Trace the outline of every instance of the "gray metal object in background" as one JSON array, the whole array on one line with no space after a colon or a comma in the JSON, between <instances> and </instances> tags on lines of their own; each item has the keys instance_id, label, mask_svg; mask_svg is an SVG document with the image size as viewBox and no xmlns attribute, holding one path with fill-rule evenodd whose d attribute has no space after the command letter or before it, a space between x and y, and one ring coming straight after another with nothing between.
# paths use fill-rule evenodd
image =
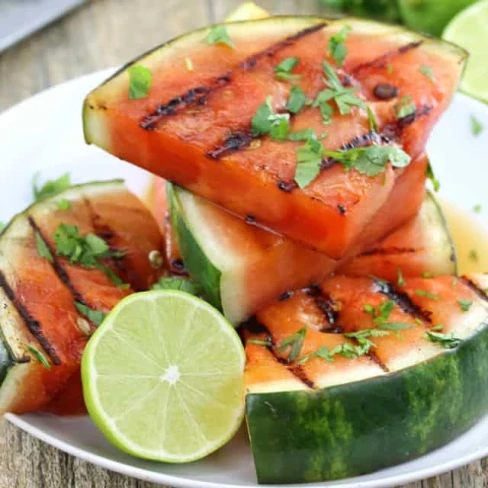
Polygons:
<instances>
[{"instance_id":1,"label":"gray metal object in background","mask_svg":"<svg viewBox=\"0 0 488 488\"><path fill-rule=\"evenodd\" d=\"M74 8L82 4L86 0L0 0L0 53L10 46L28 36L56 19L61 17Z\"/></svg>"}]
</instances>

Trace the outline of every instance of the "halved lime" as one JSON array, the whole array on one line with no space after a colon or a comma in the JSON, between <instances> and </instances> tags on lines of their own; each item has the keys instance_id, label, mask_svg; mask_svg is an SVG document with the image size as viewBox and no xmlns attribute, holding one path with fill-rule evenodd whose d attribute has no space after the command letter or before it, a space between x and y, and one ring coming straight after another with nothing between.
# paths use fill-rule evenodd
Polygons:
<instances>
[{"instance_id":1,"label":"halved lime","mask_svg":"<svg viewBox=\"0 0 488 488\"><path fill-rule=\"evenodd\" d=\"M207 303L186 293L173 290L161 290L134 294L121 301L107 317L89 341L82 358L82 374L84 398L91 418L102 432L115 446L128 453L141 458L176 463L190 462L210 454L231 439L241 424L244 412L243 379L245 353L237 333L222 315Z\"/></svg>"},{"instance_id":2,"label":"halved lime","mask_svg":"<svg viewBox=\"0 0 488 488\"><path fill-rule=\"evenodd\" d=\"M461 12L452 20L444 31L443 38L459 45L470 52L470 57L461 84L461 89L467 93L488 103L488 0L482 0Z\"/></svg>"}]
</instances>

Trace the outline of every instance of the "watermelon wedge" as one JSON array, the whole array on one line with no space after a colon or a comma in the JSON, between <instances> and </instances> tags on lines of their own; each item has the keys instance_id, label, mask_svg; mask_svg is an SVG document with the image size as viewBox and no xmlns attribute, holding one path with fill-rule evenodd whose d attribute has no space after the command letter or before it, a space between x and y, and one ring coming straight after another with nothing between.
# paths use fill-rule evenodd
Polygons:
<instances>
[{"instance_id":1,"label":"watermelon wedge","mask_svg":"<svg viewBox=\"0 0 488 488\"><path fill-rule=\"evenodd\" d=\"M257 314L254 319L243 325L242 332L246 342L247 364L245 374L247 423L259 483L282 483L315 482L357 476L411 460L443 445L464 432L488 411L488 366L485 359L488 346L488 298L484 291L488 286L488 276L478 274L460 278L445 276L429 279L409 278L402 287L379 279L337 277L331 278L314 287L291 294L288 298Z\"/></svg>"},{"instance_id":2,"label":"watermelon wedge","mask_svg":"<svg viewBox=\"0 0 488 488\"><path fill-rule=\"evenodd\" d=\"M235 49L221 43L209 45L206 41L213 28L195 31L172 41L135 60L129 67L142 66L151 72L152 82L147 95L135 100L129 98L130 78L126 67L88 95L84 104L84 128L86 141L169 180L225 208L258 226L270 229L336 259L344 257L357 242L379 209L385 205L397 180L404 170L387 165L379 175L369 176L355 170L347 171L334 159L324 158L318 176L301 189L294 180L297 167L297 151L304 143L288 140L275 140L257 133L251 121L268 96L273 111L283 115L293 89L301 89L307 99L313 100L326 88L323 76L337 76L344 89L356 89L356 102L368 107L376 120L376 127L372 127L366 110L355 106L341 116L336 109L326 126L319 108L307 105L289 118L291 131L314 129L317 136L328 133L322 141L325 149L346 151L360 146L387 145L404 147L413 159L411 166L416 165L431 129L449 103L456 88L466 55L464 51L445 42L429 39L400 28L356 19L331 20L312 17L273 17L266 19L226 24L226 31ZM341 68L332 68L332 75L324 73L323 60L335 67L335 62L326 51L328 40L347 25L351 27L346 43L349 54ZM293 79L278 79L275 72L278 64L290 58L298 58ZM394 230L393 219L385 218L385 231L384 235ZM419 69L428 64L434 76L432 81ZM407 213L394 219L405 223L412 215ZM192 70L188 70L186 59L191 59ZM401 212L402 206L389 212Z\"/></svg>"},{"instance_id":3,"label":"watermelon wedge","mask_svg":"<svg viewBox=\"0 0 488 488\"><path fill-rule=\"evenodd\" d=\"M91 333L102 318L115 304L134 290L150 285L157 280L161 271L151 267L148 256L153 249L162 252L163 242L156 221L142 203L128 191L121 180L75 186L56 196L36 203L15 217L0 235L0 302L1 356L0 412L22 413L45 408L54 397L63 405L64 414L79 411L83 404L79 383L79 368L82 351ZM114 257L102 258L100 267L87 268L59 254L55 234L61 225L75 227L81 236L92 234L103 240L111 250Z\"/></svg>"}]
</instances>

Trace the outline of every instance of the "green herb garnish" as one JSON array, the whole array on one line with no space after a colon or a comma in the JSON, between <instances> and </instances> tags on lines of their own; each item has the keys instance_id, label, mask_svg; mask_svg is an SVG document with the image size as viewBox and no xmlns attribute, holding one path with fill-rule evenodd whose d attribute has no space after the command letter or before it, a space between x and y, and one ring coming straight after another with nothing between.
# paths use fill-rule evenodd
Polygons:
<instances>
[{"instance_id":1,"label":"green herb garnish","mask_svg":"<svg viewBox=\"0 0 488 488\"><path fill-rule=\"evenodd\" d=\"M176 290L182 291L196 296L200 295L202 291L200 286L192 280L184 278L176 277L161 277L158 282L152 285L151 289L156 290L161 290L165 289Z\"/></svg>"},{"instance_id":2,"label":"green herb garnish","mask_svg":"<svg viewBox=\"0 0 488 488\"><path fill-rule=\"evenodd\" d=\"M405 286L405 280L401 269L399 267L397 270L397 284L400 288L401 287Z\"/></svg>"},{"instance_id":3,"label":"green herb garnish","mask_svg":"<svg viewBox=\"0 0 488 488\"><path fill-rule=\"evenodd\" d=\"M347 55L347 47L345 43L347 36L352 29L350 26L347 25L342 28L340 32L330 37L328 44L328 52L333 58L336 62L338 66L343 66L345 59Z\"/></svg>"},{"instance_id":4,"label":"green herb garnish","mask_svg":"<svg viewBox=\"0 0 488 488\"><path fill-rule=\"evenodd\" d=\"M67 210L71 209L72 205L70 201L64 198L57 202L57 206L59 210Z\"/></svg>"},{"instance_id":5,"label":"green herb garnish","mask_svg":"<svg viewBox=\"0 0 488 488\"><path fill-rule=\"evenodd\" d=\"M461 344L462 340L453 336L453 334L446 334L438 332L434 332L431 330L427 331L425 335L431 342L440 344L443 347L447 349L452 349L457 347Z\"/></svg>"},{"instance_id":6,"label":"green herb garnish","mask_svg":"<svg viewBox=\"0 0 488 488\"><path fill-rule=\"evenodd\" d=\"M133 100L138 99L143 99L147 97L151 87L152 79L152 73L150 69L144 66L140 65L131 65L127 70L129 77L129 99Z\"/></svg>"},{"instance_id":7,"label":"green herb garnish","mask_svg":"<svg viewBox=\"0 0 488 488\"><path fill-rule=\"evenodd\" d=\"M427 77L432 81L436 81L435 80L431 67L427 65L421 65L419 69L421 73L425 75Z\"/></svg>"},{"instance_id":8,"label":"green herb garnish","mask_svg":"<svg viewBox=\"0 0 488 488\"><path fill-rule=\"evenodd\" d=\"M35 357L38 362L42 364L46 369L51 370L51 365L44 354L36 347L30 344L26 344L26 349Z\"/></svg>"},{"instance_id":9,"label":"green herb garnish","mask_svg":"<svg viewBox=\"0 0 488 488\"><path fill-rule=\"evenodd\" d=\"M107 314L102 311L95 310L79 302L75 301L74 304L79 313L96 325L100 325L105 318Z\"/></svg>"},{"instance_id":10,"label":"green herb garnish","mask_svg":"<svg viewBox=\"0 0 488 488\"><path fill-rule=\"evenodd\" d=\"M464 299L460 299L459 298L458 303L462 311L465 312L469 311L470 308L473 302L469 300Z\"/></svg>"},{"instance_id":11,"label":"green herb garnish","mask_svg":"<svg viewBox=\"0 0 488 488\"><path fill-rule=\"evenodd\" d=\"M440 331L444 329L445 327L445 325L443 324L439 324L430 328L431 331Z\"/></svg>"},{"instance_id":12,"label":"green herb garnish","mask_svg":"<svg viewBox=\"0 0 488 488\"><path fill-rule=\"evenodd\" d=\"M378 125L374 114L370 107L368 106L367 108L368 120L370 132L377 133L378 133Z\"/></svg>"},{"instance_id":13,"label":"green herb garnish","mask_svg":"<svg viewBox=\"0 0 488 488\"><path fill-rule=\"evenodd\" d=\"M439 180L436 179L431 162L429 160L427 168L426 173L427 178L431 181L434 191L437 192L440 190L440 184Z\"/></svg>"},{"instance_id":14,"label":"green herb garnish","mask_svg":"<svg viewBox=\"0 0 488 488\"><path fill-rule=\"evenodd\" d=\"M292 132L288 134L288 139L292 141L307 141L310 139L317 139L317 136L313 128L308 128L298 131Z\"/></svg>"},{"instance_id":15,"label":"green herb garnish","mask_svg":"<svg viewBox=\"0 0 488 488\"><path fill-rule=\"evenodd\" d=\"M287 113L280 114L274 112L271 105L272 101L272 97L268 96L265 102L258 109L252 120L251 125L253 135L257 136L269 134L272 139L277 140L284 140L287 138L290 128L289 119L291 114Z\"/></svg>"},{"instance_id":16,"label":"green herb garnish","mask_svg":"<svg viewBox=\"0 0 488 488\"><path fill-rule=\"evenodd\" d=\"M326 346L321 346L320 348L313 352L303 356L297 360L298 365L299 364L303 364L307 362L311 359L314 358L318 358L323 359L328 362L334 362L334 358L329 350Z\"/></svg>"},{"instance_id":17,"label":"green herb garnish","mask_svg":"<svg viewBox=\"0 0 488 488\"><path fill-rule=\"evenodd\" d=\"M60 224L54 234L54 240L56 247L56 254L68 258L71 264L78 264L87 268L97 268L102 271L117 285L123 285L122 280L107 266L99 260L104 258L121 259L126 253L119 251L112 251L109 246L102 238L90 233L85 236L80 235L78 227L72 225Z\"/></svg>"},{"instance_id":18,"label":"green herb garnish","mask_svg":"<svg viewBox=\"0 0 488 488\"><path fill-rule=\"evenodd\" d=\"M267 340L255 339L250 339L246 341L246 344L251 344L258 345L266 347L271 347L272 345L271 341Z\"/></svg>"},{"instance_id":19,"label":"green herb garnish","mask_svg":"<svg viewBox=\"0 0 488 488\"><path fill-rule=\"evenodd\" d=\"M416 107L414 103L412 103L412 97L409 95L400 99L396 106L395 105L397 119L401 119L409 116L416 113Z\"/></svg>"},{"instance_id":20,"label":"green herb garnish","mask_svg":"<svg viewBox=\"0 0 488 488\"><path fill-rule=\"evenodd\" d=\"M483 132L484 128L481 122L473 115L472 114L470 118L471 124L471 131L474 136L478 136Z\"/></svg>"},{"instance_id":21,"label":"green herb garnish","mask_svg":"<svg viewBox=\"0 0 488 488\"><path fill-rule=\"evenodd\" d=\"M297 164L294 178L299 187L303 188L309 185L319 174L322 161L323 147L321 143L315 139L309 138L304 146L300 146L297 150Z\"/></svg>"},{"instance_id":22,"label":"green herb garnish","mask_svg":"<svg viewBox=\"0 0 488 488\"><path fill-rule=\"evenodd\" d=\"M35 231L35 238L37 251L39 256L45 258L53 264L54 260L50 250L48 246L42 237L39 232Z\"/></svg>"},{"instance_id":23,"label":"green herb garnish","mask_svg":"<svg viewBox=\"0 0 488 488\"><path fill-rule=\"evenodd\" d=\"M51 197L56 195L68 189L71 185L71 179L69 173L65 173L57 179L53 180L47 180L42 187L38 187L38 183L39 173L36 173L33 180L33 191L34 201L38 201L42 199Z\"/></svg>"},{"instance_id":24,"label":"green herb garnish","mask_svg":"<svg viewBox=\"0 0 488 488\"><path fill-rule=\"evenodd\" d=\"M377 326L379 330L380 329L390 331L395 331L406 330L411 328L413 327L409 324L397 322L384 322L386 323L382 323Z\"/></svg>"},{"instance_id":25,"label":"green herb garnish","mask_svg":"<svg viewBox=\"0 0 488 488\"><path fill-rule=\"evenodd\" d=\"M276 78L282 81L286 81L299 79L301 76L297 74L293 74L292 71L297 65L299 62L299 57L291 57L283 60L279 64L274 67L274 71Z\"/></svg>"},{"instance_id":26,"label":"green herb garnish","mask_svg":"<svg viewBox=\"0 0 488 488\"><path fill-rule=\"evenodd\" d=\"M207 44L224 44L233 49L235 49L235 45L229 36L226 26L219 25L211 29L206 38Z\"/></svg>"},{"instance_id":27,"label":"green herb garnish","mask_svg":"<svg viewBox=\"0 0 488 488\"><path fill-rule=\"evenodd\" d=\"M286 109L290 112L294 114L298 113L305 106L306 102L306 96L302 89L298 86L293 86L290 91L290 96L286 104Z\"/></svg>"},{"instance_id":28,"label":"green herb garnish","mask_svg":"<svg viewBox=\"0 0 488 488\"><path fill-rule=\"evenodd\" d=\"M482 205L480 204L476 204L475 206L474 204L473 211L478 214L482 212Z\"/></svg>"},{"instance_id":29,"label":"green herb garnish","mask_svg":"<svg viewBox=\"0 0 488 488\"><path fill-rule=\"evenodd\" d=\"M420 289L416 289L414 293L418 296L419 296L427 298L434 300L440 300L440 296L431 292L424 290Z\"/></svg>"},{"instance_id":30,"label":"green herb garnish","mask_svg":"<svg viewBox=\"0 0 488 488\"><path fill-rule=\"evenodd\" d=\"M280 353L285 351L286 349L290 348L289 357L289 361L293 362L297 359L300 354L303 345L304 339L306 335L307 329L304 327L294 334L281 342L281 344L276 351Z\"/></svg>"}]
</instances>

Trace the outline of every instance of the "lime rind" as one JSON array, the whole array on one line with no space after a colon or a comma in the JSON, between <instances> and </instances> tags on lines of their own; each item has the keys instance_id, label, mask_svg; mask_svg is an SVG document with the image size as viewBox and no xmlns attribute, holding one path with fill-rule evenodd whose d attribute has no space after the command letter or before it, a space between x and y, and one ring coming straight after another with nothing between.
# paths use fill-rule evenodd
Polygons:
<instances>
[{"instance_id":1,"label":"lime rind","mask_svg":"<svg viewBox=\"0 0 488 488\"><path fill-rule=\"evenodd\" d=\"M191 462L206 456L221 447L232 438L240 426L244 415L243 374L245 355L239 336L223 316L206 302L180 291L165 290L147 292L131 295L118 304L91 338L82 359L82 375L85 400L90 415L94 422L111 443L126 453L147 459L175 463ZM174 332L172 340L162 341L162 337L168 338Z\"/></svg>"}]
</instances>

